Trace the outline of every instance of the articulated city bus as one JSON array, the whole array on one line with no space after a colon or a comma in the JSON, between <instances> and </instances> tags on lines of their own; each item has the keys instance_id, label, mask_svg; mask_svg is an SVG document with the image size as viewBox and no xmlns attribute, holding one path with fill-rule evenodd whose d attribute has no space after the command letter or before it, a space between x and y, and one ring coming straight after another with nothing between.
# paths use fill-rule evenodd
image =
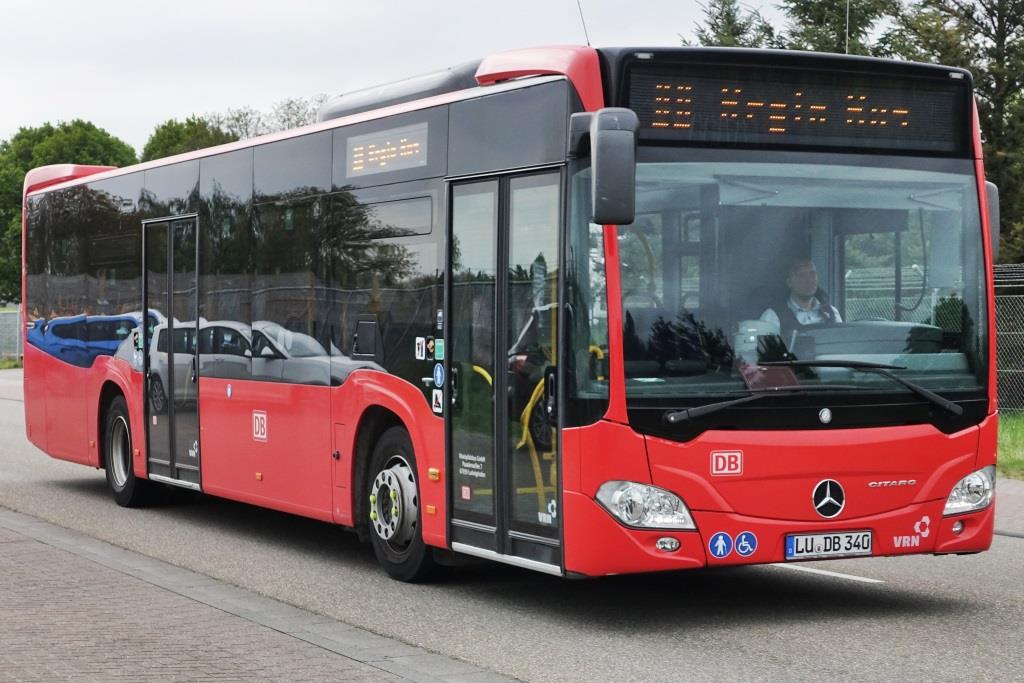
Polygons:
<instances>
[{"instance_id":1,"label":"articulated city bus","mask_svg":"<svg viewBox=\"0 0 1024 683\"><path fill-rule=\"evenodd\" d=\"M453 553L483 557L566 577L845 557L975 553L992 543L997 426L991 265L997 241L998 193L985 182L971 76L961 69L836 55L723 49L597 49L572 47L504 52L445 72L339 97L308 127L121 169L69 165L38 168L26 176L24 207L25 413L28 438L52 457L103 468L117 504L141 506L158 486L172 485L355 528L369 540L387 573L400 580L422 580Z\"/></svg>"}]
</instances>

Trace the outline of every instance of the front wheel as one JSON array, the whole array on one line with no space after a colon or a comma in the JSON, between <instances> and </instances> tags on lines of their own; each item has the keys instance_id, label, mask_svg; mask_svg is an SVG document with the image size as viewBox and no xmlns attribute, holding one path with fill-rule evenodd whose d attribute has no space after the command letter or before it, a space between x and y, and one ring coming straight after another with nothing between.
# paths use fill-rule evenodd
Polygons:
<instances>
[{"instance_id":1,"label":"front wheel","mask_svg":"<svg viewBox=\"0 0 1024 683\"><path fill-rule=\"evenodd\" d=\"M149 481L139 479L134 475L132 456L132 437L128 412L126 402L122 396L117 396L111 403L106 414L103 445L107 484L116 503L125 507L136 507L146 504L151 499L151 485Z\"/></svg>"},{"instance_id":2,"label":"front wheel","mask_svg":"<svg viewBox=\"0 0 1024 683\"><path fill-rule=\"evenodd\" d=\"M370 537L377 559L392 578L406 582L424 581L436 575L437 569L432 550L422 540L420 502L416 473L416 463L409 435L403 427L392 427L383 434L375 446L367 473L367 489L368 502L366 519L370 529Z\"/></svg>"}]
</instances>

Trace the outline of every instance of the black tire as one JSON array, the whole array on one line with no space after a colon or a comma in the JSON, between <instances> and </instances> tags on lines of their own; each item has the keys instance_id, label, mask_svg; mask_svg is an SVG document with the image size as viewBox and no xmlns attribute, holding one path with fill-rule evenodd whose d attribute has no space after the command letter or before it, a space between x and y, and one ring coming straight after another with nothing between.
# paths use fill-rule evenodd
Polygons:
<instances>
[{"instance_id":1,"label":"black tire","mask_svg":"<svg viewBox=\"0 0 1024 683\"><path fill-rule=\"evenodd\" d=\"M148 481L139 479L135 476L132 464L132 437L128 412L125 400L122 396L116 396L109 406L106 413L103 437L104 461L108 486L116 503L124 507L138 507L146 504L152 500L152 484Z\"/></svg>"},{"instance_id":2,"label":"black tire","mask_svg":"<svg viewBox=\"0 0 1024 683\"><path fill-rule=\"evenodd\" d=\"M415 457L408 433L401 427L391 427L380 437L371 456L367 474L364 504L365 517L372 546L378 560L390 577L403 582L422 582L438 576L439 568L434 560L433 549L425 545L421 531L422 524Z\"/></svg>"}]
</instances>

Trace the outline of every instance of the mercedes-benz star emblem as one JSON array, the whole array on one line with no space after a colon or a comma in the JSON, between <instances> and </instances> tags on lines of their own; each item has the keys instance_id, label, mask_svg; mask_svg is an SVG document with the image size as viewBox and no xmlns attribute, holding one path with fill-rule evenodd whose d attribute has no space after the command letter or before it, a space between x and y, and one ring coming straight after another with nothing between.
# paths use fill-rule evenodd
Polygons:
<instances>
[{"instance_id":1,"label":"mercedes-benz star emblem","mask_svg":"<svg viewBox=\"0 0 1024 683\"><path fill-rule=\"evenodd\" d=\"M818 415L819 419L822 424L829 424L832 419L832 414L831 410L827 408L824 408L819 411Z\"/></svg>"},{"instance_id":2,"label":"mercedes-benz star emblem","mask_svg":"<svg viewBox=\"0 0 1024 683\"><path fill-rule=\"evenodd\" d=\"M845 505L845 495L842 487L836 480L827 479L818 483L814 489L812 498L815 510L820 515L825 518L834 518L842 511Z\"/></svg>"}]
</instances>

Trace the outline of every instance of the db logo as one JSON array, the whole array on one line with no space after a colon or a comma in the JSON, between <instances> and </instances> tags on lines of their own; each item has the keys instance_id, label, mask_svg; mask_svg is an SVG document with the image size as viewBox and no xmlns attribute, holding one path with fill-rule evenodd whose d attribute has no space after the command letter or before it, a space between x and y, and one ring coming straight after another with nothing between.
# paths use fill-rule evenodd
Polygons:
<instances>
[{"instance_id":1,"label":"db logo","mask_svg":"<svg viewBox=\"0 0 1024 683\"><path fill-rule=\"evenodd\" d=\"M268 430L267 425L267 414L263 411L253 411L252 416L252 423L253 439L259 441L267 441L267 434Z\"/></svg>"},{"instance_id":2,"label":"db logo","mask_svg":"<svg viewBox=\"0 0 1024 683\"><path fill-rule=\"evenodd\" d=\"M711 453L711 474L715 476L728 476L741 475L743 471L743 455L742 451L715 451Z\"/></svg>"}]
</instances>

